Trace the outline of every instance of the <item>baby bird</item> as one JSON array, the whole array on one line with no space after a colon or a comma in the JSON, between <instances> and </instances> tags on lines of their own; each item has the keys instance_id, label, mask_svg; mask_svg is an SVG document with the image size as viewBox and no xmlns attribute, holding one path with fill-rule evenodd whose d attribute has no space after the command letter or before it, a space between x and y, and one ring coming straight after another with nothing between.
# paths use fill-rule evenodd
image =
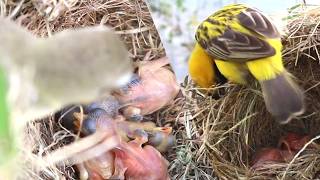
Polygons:
<instances>
[{"instance_id":1,"label":"baby bird","mask_svg":"<svg viewBox=\"0 0 320 180\"><path fill-rule=\"evenodd\" d=\"M279 163L284 162L282 151L276 148L262 148L257 152L253 158L252 162L251 160L251 165L253 169L256 169L265 165L269 163L271 164L274 163Z\"/></svg>"},{"instance_id":2,"label":"baby bird","mask_svg":"<svg viewBox=\"0 0 320 180\"><path fill-rule=\"evenodd\" d=\"M180 89L176 81L174 73L164 66L169 65L168 57L164 57L157 60L147 62L139 66L137 75L134 77L128 85L119 90L114 92L113 94L119 101L123 106L122 111L125 117L129 119L136 120L141 120L143 115L150 114L173 102L174 99L177 95Z\"/></svg>"},{"instance_id":3,"label":"baby bird","mask_svg":"<svg viewBox=\"0 0 320 180\"><path fill-rule=\"evenodd\" d=\"M116 168L119 173L118 177L125 177L125 179L138 180L166 180L170 179L168 173L168 164L167 160L163 158L161 154L153 147L149 145L142 147L142 145L148 141L148 137L147 133L142 130L136 130L135 133L135 139L127 143L123 143L118 147L114 149L115 157L115 162Z\"/></svg>"},{"instance_id":4,"label":"baby bird","mask_svg":"<svg viewBox=\"0 0 320 180\"><path fill-rule=\"evenodd\" d=\"M284 149L286 149L290 151L295 153L299 151L299 150L303 148L303 147L307 142L311 140L311 137L308 135L303 135L290 132L291 133L287 133L285 136L281 137L278 144L279 148Z\"/></svg>"}]
</instances>

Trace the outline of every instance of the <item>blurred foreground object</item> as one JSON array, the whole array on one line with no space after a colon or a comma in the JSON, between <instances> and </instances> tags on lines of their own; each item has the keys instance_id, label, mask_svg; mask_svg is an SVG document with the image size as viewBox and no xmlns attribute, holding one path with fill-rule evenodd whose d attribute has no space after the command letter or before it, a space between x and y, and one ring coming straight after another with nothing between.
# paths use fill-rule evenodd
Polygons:
<instances>
[{"instance_id":1,"label":"blurred foreground object","mask_svg":"<svg viewBox=\"0 0 320 180\"><path fill-rule=\"evenodd\" d=\"M9 87L9 93L7 97L1 92L2 98L8 98L6 103L1 105L1 107L10 107L10 117L7 115L0 120L3 128L16 131L17 135L20 131L26 120L32 120L43 117L68 104L75 103L87 103L100 97L105 95L100 92L107 92L124 85L129 81L132 71L132 65L125 47L118 37L112 31L105 27L101 26L89 27L73 30L67 30L60 32L49 38L37 38L8 19L0 17L0 64L6 76ZM6 157L14 148L13 142L6 140L11 139L7 133L0 137L1 143L1 148L10 147L4 151L1 149L0 157ZM13 128L9 127L9 119L11 119L10 123Z\"/></svg>"},{"instance_id":2,"label":"blurred foreground object","mask_svg":"<svg viewBox=\"0 0 320 180\"><path fill-rule=\"evenodd\" d=\"M221 76L231 81L241 84L251 83L252 79L257 80L261 86L266 106L269 112L282 124L288 123L292 119L304 112L304 96L302 91L295 83L287 72L283 65L281 52L282 46L279 32L272 22L268 17L258 10L242 4L233 4L224 7L210 16L199 25L195 37L197 42L189 60L189 71L192 78L198 85L204 88L208 88L212 85L220 83Z\"/></svg>"},{"instance_id":3,"label":"blurred foreground object","mask_svg":"<svg viewBox=\"0 0 320 180\"><path fill-rule=\"evenodd\" d=\"M23 118L26 119L40 117L60 108L64 105L72 103L89 102L101 95L101 92L106 92L123 85L127 83L130 78L132 71L132 65L125 47L118 37L112 31L105 27L101 26L90 27L74 30L66 30L58 33L51 37L44 39L36 38L20 27L6 19L2 18L0 21L1 26L0 29L1 36L0 55L3 57L1 63L12 79L10 82L10 101L14 111L13 116L17 113L23 113Z\"/></svg>"},{"instance_id":4,"label":"blurred foreground object","mask_svg":"<svg viewBox=\"0 0 320 180\"><path fill-rule=\"evenodd\" d=\"M165 66L169 65L169 61L167 57L163 57L153 61L148 61L140 65L138 69L137 75L132 78L131 82L120 90L113 93L114 96L118 99L120 103L127 107L122 108L123 113L126 118L134 120L141 120L143 115L147 115L152 113L173 102L178 93L180 89L176 80L175 74Z\"/></svg>"}]
</instances>

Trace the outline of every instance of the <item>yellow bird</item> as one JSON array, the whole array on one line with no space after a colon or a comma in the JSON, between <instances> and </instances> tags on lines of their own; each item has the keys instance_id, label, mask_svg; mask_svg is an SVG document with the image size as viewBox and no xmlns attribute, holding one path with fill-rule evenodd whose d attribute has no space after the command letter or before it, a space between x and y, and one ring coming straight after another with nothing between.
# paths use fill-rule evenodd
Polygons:
<instances>
[{"instance_id":1,"label":"yellow bird","mask_svg":"<svg viewBox=\"0 0 320 180\"><path fill-rule=\"evenodd\" d=\"M189 60L189 72L192 79L200 86L206 88L218 83L217 78L220 73L227 79L235 83L244 84L248 83L249 77L253 77L260 83L262 90L266 106L269 112L282 124L288 123L293 118L304 113L304 98L302 90L291 80L283 65L281 52L282 46L279 33L276 27L268 17L258 10L242 4L233 4L224 7L210 16L199 25L195 37L197 42L193 50Z\"/></svg>"}]
</instances>

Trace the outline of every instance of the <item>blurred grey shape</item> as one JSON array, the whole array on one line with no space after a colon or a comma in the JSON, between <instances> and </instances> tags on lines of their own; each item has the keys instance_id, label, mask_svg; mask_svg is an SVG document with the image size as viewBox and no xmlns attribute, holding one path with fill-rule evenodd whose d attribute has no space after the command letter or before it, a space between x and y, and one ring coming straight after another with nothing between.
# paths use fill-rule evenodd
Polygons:
<instances>
[{"instance_id":1,"label":"blurred grey shape","mask_svg":"<svg viewBox=\"0 0 320 180\"><path fill-rule=\"evenodd\" d=\"M126 48L117 35L107 27L102 26L98 26L66 30L55 34L51 37L47 38L37 38L24 29L8 19L0 17L0 63L4 68L9 77L10 81L9 101L12 113L15 118L32 119L46 115L68 104L75 103L87 103L103 96L113 89L125 85L130 79L132 72L132 63L130 59Z\"/></svg>"}]
</instances>

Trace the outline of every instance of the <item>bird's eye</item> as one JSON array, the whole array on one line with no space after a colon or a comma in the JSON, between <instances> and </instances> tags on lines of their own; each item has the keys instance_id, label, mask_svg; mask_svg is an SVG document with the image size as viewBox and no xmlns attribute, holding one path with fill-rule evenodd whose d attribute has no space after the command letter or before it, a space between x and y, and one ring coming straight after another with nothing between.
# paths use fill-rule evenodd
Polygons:
<instances>
[{"instance_id":1,"label":"bird's eye","mask_svg":"<svg viewBox=\"0 0 320 180\"><path fill-rule=\"evenodd\" d=\"M105 110L98 108L97 108L90 111L89 112L88 116L84 119L82 127L82 131L85 135L89 135L94 133L96 131L98 122L100 117L107 113L106 112Z\"/></svg>"},{"instance_id":2,"label":"bird's eye","mask_svg":"<svg viewBox=\"0 0 320 180\"><path fill-rule=\"evenodd\" d=\"M85 118L87 119L84 119L82 127L82 131L85 135L89 135L94 133L96 130L96 122L93 118L89 117Z\"/></svg>"}]
</instances>

